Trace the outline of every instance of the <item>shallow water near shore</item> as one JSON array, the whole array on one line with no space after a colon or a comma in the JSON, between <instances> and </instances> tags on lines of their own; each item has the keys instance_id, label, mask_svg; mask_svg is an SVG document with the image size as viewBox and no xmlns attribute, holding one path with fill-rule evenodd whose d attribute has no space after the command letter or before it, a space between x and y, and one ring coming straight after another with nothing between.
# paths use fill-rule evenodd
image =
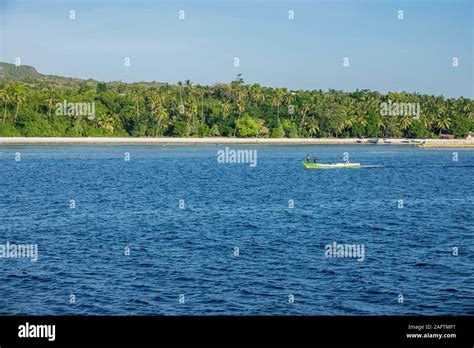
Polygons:
<instances>
[{"instance_id":1,"label":"shallow water near shore","mask_svg":"<svg viewBox=\"0 0 474 348\"><path fill-rule=\"evenodd\" d=\"M0 314L7 315L385 315L474 315L474 151L469 149L421 149L399 146L278 146L228 145L231 149L256 150L256 167L243 163L217 163L217 151L225 146L0 146L0 243L38 244L38 260L34 262L27 258L0 258ZM351 169L306 170L302 164L307 153L316 154L321 163L342 162L346 151L351 161L374 167ZM364 245L363 261L353 257L326 257L326 245L337 244ZM124 153L130 153L130 161L124 161ZM17 151L22 160L15 161Z\"/></svg>"}]
</instances>

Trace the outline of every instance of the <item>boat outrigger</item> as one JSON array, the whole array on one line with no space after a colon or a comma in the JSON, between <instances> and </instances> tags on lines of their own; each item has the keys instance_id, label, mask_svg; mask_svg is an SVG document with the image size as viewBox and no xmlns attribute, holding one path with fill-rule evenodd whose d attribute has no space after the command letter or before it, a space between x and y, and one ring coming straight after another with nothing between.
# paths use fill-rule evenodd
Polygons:
<instances>
[{"instance_id":1,"label":"boat outrigger","mask_svg":"<svg viewBox=\"0 0 474 348\"><path fill-rule=\"evenodd\" d=\"M304 161L303 163L306 169L324 169L345 168L359 168L361 167L360 163L348 163L350 162L342 163L327 164L319 163L311 163Z\"/></svg>"}]
</instances>

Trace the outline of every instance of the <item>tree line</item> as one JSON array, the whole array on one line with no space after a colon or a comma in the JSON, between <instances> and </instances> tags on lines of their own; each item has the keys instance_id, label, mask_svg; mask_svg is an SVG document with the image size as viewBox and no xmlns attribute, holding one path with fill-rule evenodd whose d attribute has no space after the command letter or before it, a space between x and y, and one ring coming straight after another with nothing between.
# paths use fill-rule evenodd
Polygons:
<instances>
[{"instance_id":1,"label":"tree line","mask_svg":"<svg viewBox=\"0 0 474 348\"><path fill-rule=\"evenodd\" d=\"M474 129L474 101L467 98L449 98L402 92L382 94L376 91L360 90L353 92L311 90L288 90L284 88L265 87L258 84L246 84L240 74L232 82L206 86L194 84L188 80L176 84L104 82L89 80L59 79L0 79L0 136L52 136L83 137L87 136L176 137L291 137L388 137L435 138L443 134L452 134L458 137L464 137ZM380 112L383 104L386 108L387 103L416 103L419 108L419 115L395 115ZM80 114L66 114L61 106L69 103L93 103L95 114L90 118Z\"/></svg>"}]
</instances>

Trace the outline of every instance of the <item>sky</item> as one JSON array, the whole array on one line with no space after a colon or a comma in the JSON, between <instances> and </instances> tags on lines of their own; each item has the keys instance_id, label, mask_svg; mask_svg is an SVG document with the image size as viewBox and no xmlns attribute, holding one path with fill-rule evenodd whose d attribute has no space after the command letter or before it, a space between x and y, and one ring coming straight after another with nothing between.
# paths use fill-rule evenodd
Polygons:
<instances>
[{"instance_id":1,"label":"sky","mask_svg":"<svg viewBox=\"0 0 474 348\"><path fill-rule=\"evenodd\" d=\"M434 95L474 98L474 0L414 0L408 1L386 0L194 0L116 1L0 0L0 60L13 63L18 56L24 65L33 65L40 73L110 81L154 81L174 83L188 79L197 84L212 84L232 81L240 72L246 82L291 89L334 89L348 91L359 89L377 90L383 93L403 91ZM70 10L75 11L75 19L70 18ZM290 10L294 11L294 19L289 18ZM399 10L403 10L403 19L399 19ZM453 66L453 58L457 58L458 66ZM131 66L124 66L127 56ZM178 18L182 9L185 19ZM239 66L235 66L235 58L239 58Z\"/></svg>"}]
</instances>

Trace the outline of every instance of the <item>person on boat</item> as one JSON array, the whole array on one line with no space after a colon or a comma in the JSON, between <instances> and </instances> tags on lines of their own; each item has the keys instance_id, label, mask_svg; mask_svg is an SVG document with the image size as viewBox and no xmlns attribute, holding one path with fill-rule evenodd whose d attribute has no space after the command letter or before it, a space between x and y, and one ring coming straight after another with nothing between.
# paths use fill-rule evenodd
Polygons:
<instances>
[{"instance_id":1,"label":"person on boat","mask_svg":"<svg viewBox=\"0 0 474 348\"><path fill-rule=\"evenodd\" d=\"M310 163L310 157L309 153L307 153L306 158L306 162L309 163Z\"/></svg>"},{"instance_id":2,"label":"person on boat","mask_svg":"<svg viewBox=\"0 0 474 348\"><path fill-rule=\"evenodd\" d=\"M317 158L318 157L314 156L314 161L313 159L314 164L317 164Z\"/></svg>"}]
</instances>

